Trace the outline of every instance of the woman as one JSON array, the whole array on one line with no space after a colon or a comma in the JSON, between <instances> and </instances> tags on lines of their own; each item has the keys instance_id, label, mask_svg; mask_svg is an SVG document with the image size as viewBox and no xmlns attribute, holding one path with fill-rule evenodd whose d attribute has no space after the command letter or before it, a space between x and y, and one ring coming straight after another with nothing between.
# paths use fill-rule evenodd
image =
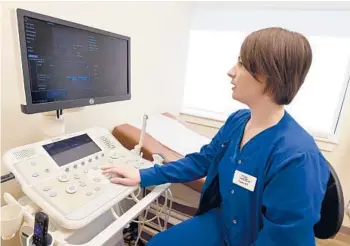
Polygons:
<instances>
[{"instance_id":1,"label":"woman","mask_svg":"<svg viewBox=\"0 0 350 246\"><path fill-rule=\"evenodd\" d=\"M298 33L279 28L267 28L251 33L243 42L237 64L229 71L228 76L232 78L232 98L249 106L249 110L240 110L232 114L208 145L202 147L199 153L193 153L180 160L162 166L158 165L144 170L127 170L116 168L107 168L102 172L114 175L112 182L128 185L139 185L143 187L165 183L181 183L195 180L207 176L203 189L197 215L186 221L154 236L148 245L152 246L171 245L195 245L270 246L279 245L304 246L315 245L313 226L320 220L320 210L329 176L327 163L310 135L285 111L284 106L291 102L302 85L312 62L312 52L309 43L305 37Z\"/></svg>"}]
</instances>

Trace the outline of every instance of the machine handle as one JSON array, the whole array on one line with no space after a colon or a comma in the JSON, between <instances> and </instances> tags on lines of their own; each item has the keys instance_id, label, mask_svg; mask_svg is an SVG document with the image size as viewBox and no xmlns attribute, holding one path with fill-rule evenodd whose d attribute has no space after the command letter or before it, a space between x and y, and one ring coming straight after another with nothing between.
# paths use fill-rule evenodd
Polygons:
<instances>
[{"instance_id":1,"label":"machine handle","mask_svg":"<svg viewBox=\"0 0 350 246\"><path fill-rule=\"evenodd\" d=\"M133 206L126 212L122 215L90 241L84 244L78 246L91 246L102 245L107 242L110 238L118 232L124 229L125 226L129 223L136 217L147 207L155 200L165 191L169 188L170 184L164 184L155 187L150 193ZM61 246L75 246L65 242L65 241L62 237L64 236L58 231L50 232L53 237L54 237L55 241L54 245Z\"/></svg>"},{"instance_id":2,"label":"machine handle","mask_svg":"<svg viewBox=\"0 0 350 246\"><path fill-rule=\"evenodd\" d=\"M12 195L6 192L4 194L4 200L5 200L7 204L13 204L21 206L23 210L23 214L24 220L25 221L27 222L29 226L34 226L34 217L26 207L22 206Z\"/></svg>"}]
</instances>

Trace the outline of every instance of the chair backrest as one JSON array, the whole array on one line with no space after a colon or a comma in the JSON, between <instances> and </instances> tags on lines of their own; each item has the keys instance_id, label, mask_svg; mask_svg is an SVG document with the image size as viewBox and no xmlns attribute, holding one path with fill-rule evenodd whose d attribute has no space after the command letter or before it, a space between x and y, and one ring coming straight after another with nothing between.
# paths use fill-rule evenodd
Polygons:
<instances>
[{"instance_id":1,"label":"chair backrest","mask_svg":"<svg viewBox=\"0 0 350 246\"><path fill-rule=\"evenodd\" d=\"M344 200L342 188L338 177L335 171L329 162L328 164L330 169L330 177L327 186L327 188L323 202L322 201L321 216L320 220L314 227L314 233L317 238L322 239L326 239L334 237L340 229L343 221L344 215Z\"/></svg>"}]
</instances>

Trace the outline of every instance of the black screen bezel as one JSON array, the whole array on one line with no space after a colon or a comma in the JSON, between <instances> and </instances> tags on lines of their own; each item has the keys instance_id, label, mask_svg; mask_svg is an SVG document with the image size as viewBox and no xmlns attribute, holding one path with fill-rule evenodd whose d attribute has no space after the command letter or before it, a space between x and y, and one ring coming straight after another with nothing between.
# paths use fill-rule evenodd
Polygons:
<instances>
[{"instance_id":1,"label":"black screen bezel","mask_svg":"<svg viewBox=\"0 0 350 246\"><path fill-rule=\"evenodd\" d=\"M76 135L68 138L60 139L60 140L44 144L42 147L45 151L52 159L56 164L58 167L62 167L68 165L69 163L73 163L83 158L85 158L89 156L94 155L97 153L99 153L103 150L102 149L87 132L82 134ZM82 137L85 136L91 141L88 141L92 143L96 146L98 150L85 156L72 160L69 162L63 164L58 162L55 157L55 155L56 155L63 152L68 151L75 148L75 147L67 149L64 150L55 154L51 153L50 154L49 148L46 147L49 145L56 145L63 142L70 141L70 140ZM81 147L83 145L80 145L77 147Z\"/></svg>"},{"instance_id":2,"label":"black screen bezel","mask_svg":"<svg viewBox=\"0 0 350 246\"><path fill-rule=\"evenodd\" d=\"M18 34L20 47L23 77L26 105L21 104L21 109L23 113L28 114L38 113L71 108L88 106L119 101L130 100L131 98L131 90L130 67L131 63L130 58L130 37L125 36L118 34L95 28L49 16L37 13L22 9L17 9ZM25 38L24 23L24 17L28 17L50 22L91 32L125 40L127 41L127 90L127 94L111 96L79 99L60 101L32 104L31 88L29 71L28 67L27 50Z\"/></svg>"}]
</instances>

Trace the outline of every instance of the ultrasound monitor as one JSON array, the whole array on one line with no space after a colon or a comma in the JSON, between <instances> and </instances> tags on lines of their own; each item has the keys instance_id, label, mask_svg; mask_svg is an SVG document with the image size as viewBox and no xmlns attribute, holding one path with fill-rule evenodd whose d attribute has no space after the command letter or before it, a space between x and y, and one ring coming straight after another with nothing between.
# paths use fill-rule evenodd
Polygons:
<instances>
[{"instance_id":1,"label":"ultrasound monitor","mask_svg":"<svg viewBox=\"0 0 350 246\"><path fill-rule=\"evenodd\" d=\"M109 32L25 10L17 9L17 16L23 75L26 104L21 105L22 112L28 114L71 108L131 99L130 84L130 38L119 34Z\"/></svg>"}]
</instances>

